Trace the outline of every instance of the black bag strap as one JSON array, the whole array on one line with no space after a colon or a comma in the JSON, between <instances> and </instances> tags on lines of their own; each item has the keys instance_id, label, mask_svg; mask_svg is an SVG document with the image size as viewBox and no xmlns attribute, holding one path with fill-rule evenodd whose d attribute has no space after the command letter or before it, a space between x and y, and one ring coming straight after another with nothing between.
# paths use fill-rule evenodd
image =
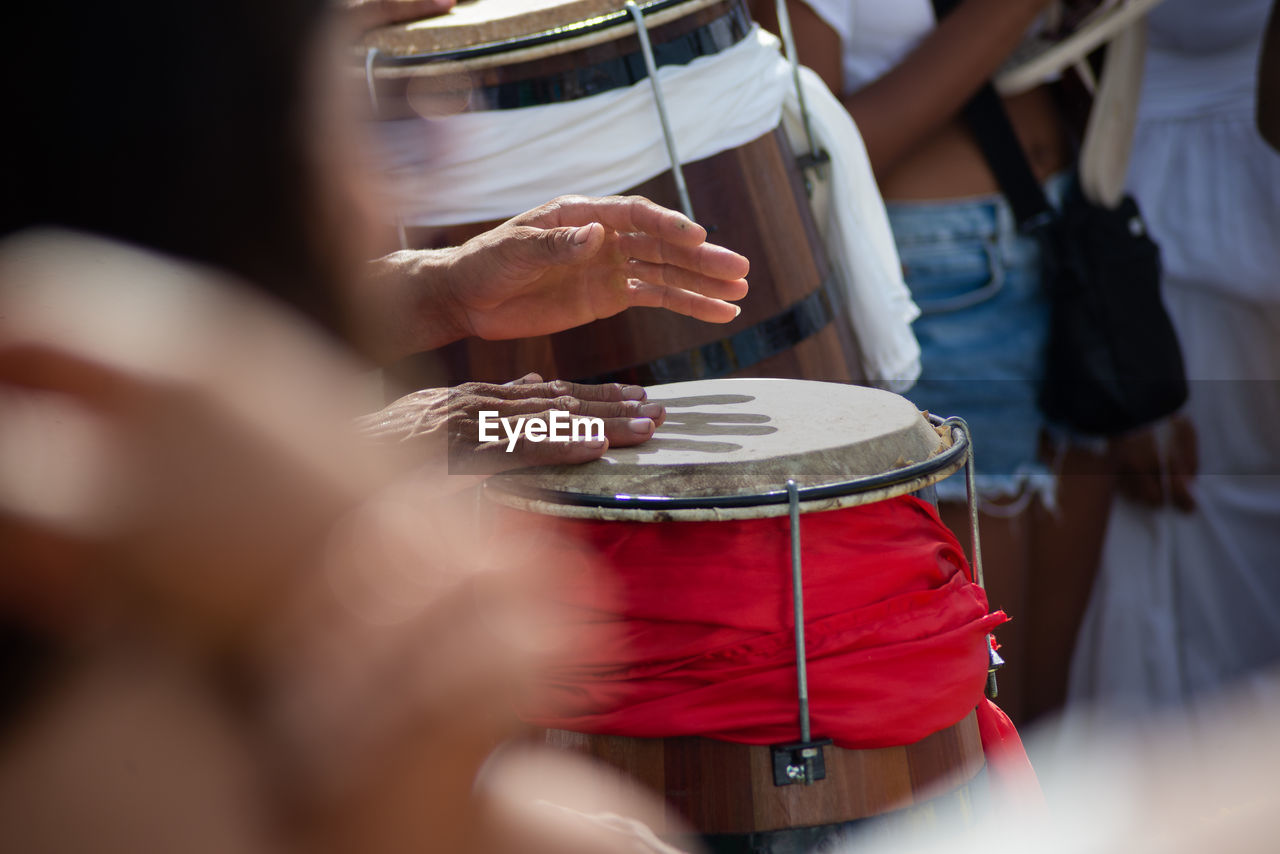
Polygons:
<instances>
[{"instance_id":1,"label":"black bag strap","mask_svg":"<svg viewBox=\"0 0 1280 854\"><path fill-rule=\"evenodd\" d=\"M1017 137L1000 97L991 83L987 81L963 107L962 113L987 163L1012 209L1019 228L1026 233L1046 224L1053 216L1053 211ZM932 0L936 16L939 20L957 6L961 0Z\"/></svg>"}]
</instances>

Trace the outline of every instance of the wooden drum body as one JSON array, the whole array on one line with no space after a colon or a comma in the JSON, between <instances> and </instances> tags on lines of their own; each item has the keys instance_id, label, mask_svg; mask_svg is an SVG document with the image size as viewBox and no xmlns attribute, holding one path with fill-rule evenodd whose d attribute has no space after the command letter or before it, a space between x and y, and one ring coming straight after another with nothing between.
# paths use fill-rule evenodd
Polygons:
<instances>
[{"instance_id":1,"label":"wooden drum body","mask_svg":"<svg viewBox=\"0 0 1280 854\"><path fill-rule=\"evenodd\" d=\"M506 342L465 340L432 355L443 358L447 382L474 380L502 382L535 369L545 376L590 381L626 381L645 385L724 376L796 377L845 382L863 379L843 298L836 291L794 156L782 131L776 128L749 141L683 166L693 210L714 241L749 257L751 291L741 303L742 314L729 325L711 325L656 309L637 309L556 335ZM625 85L650 90L633 24L619 12L622 0L567 0L526 4L518 10L505 0L482 0L457 7L453 15L370 33L365 42L386 58L376 66L380 114L394 119L404 115L408 89L464 70L478 87L469 109L500 109L513 135L521 133L521 107L589 98ZM685 64L754 38L743 0L661 0L649 26L659 64ZM429 230L406 223L413 245L455 245L497 223L491 220L445 223ZM667 170L635 186L618 186L608 191L643 195L670 208L681 208L674 179ZM520 176L541 167L514 154L499 167ZM574 136L562 155L571 161L576 150L598 145L589 134ZM651 130L655 145L661 145L662 133L655 110ZM422 368L408 366L409 379L422 379ZM566 185L551 195L579 190Z\"/></svg>"},{"instance_id":2,"label":"wooden drum body","mask_svg":"<svg viewBox=\"0 0 1280 854\"><path fill-rule=\"evenodd\" d=\"M569 668L552 676L571 712L549 705L527 716L554 743L582 750L611 763L664 795L673 813L710 838L750 836L759 849L712 846L717 850L776 850L762 835L781 833L818 838L850 822L922 805L943 794L967 807L970 786L984 766L976 715L986 677L989 632L1000 621L970 578L961 547L916 492L960 469L968 458L968 436L949 422L928 419L898 395L857 386L779 379L724 379L653 387L648 393L667 407L669 417L648 444L611 451L594 464L528 470L491 479L485 493L503 506L560 518L562 536L587 545L606 562L605 574L619 588L603 607L570 591L563 600L594 623L611 624L627 642L587 639ZM824 749L825 777L809 785L778 783L777 745L800 741L796 650L790 537L799 537L813 739L834 738Z\"/></svg>"},{"instance_id":3,"label":"wooden drum body","mask_svg":"<svg viewBox=\"0 0 1280 854\"><path fill-rule=\"evenodd\" d=\"M616 768L663 796L676 821L659 832L687 824L705 835L741 835L854 822L926 804L942 796L963 810L971 796L969 787L985 766L975 712L956 724L909 745L861 750L826 747L826 778L808 787L798 785L779 787L772 782L770 747L759 745L744 745L693 736L656 739L547 730L547 743L586 753Z\"/></svg>"}]
</instances>

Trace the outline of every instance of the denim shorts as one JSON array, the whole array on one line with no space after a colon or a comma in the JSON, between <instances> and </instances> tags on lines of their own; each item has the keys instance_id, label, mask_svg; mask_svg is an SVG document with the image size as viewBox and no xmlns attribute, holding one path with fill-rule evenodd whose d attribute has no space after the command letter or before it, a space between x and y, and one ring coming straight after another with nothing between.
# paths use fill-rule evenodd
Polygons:
<instances>
[{"instance_id":1,"label":"denim shorts","mask_svg":"<svg viewBox=\"0 0 1280 854\"><path fill-rule=\"evenodd\" d=\"M1049 307L1041 277L1041 250L1036 239L1019 233L1010 208L1001 195L932 202L895 202L886 204L908 287L922 314L912 326L921 346L921 379L906 395L921 408L942 416L962 416L971 428L979 492L983 498L1005 498L1023 493L1030 486L1051 497L1053 482L1038 455L1043 418L1035 402L1043 371L1049 324ZM964 498L964 479L954 476L939 484L938 496L942 501ZM1072 178L1063 174L1050 179L1045 189L1052 203L1057 204Z\"/></svg>"}]
</instances>

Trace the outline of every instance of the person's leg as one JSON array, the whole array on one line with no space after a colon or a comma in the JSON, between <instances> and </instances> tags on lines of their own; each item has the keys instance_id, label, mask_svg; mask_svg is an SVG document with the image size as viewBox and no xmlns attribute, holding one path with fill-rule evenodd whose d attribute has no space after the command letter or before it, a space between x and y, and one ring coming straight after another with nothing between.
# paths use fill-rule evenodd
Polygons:
<instances>
[{"instance_id":1,"label":"person's leg","mask_svg":"<svg viewBox=\"0 0 1280 854\"><path fill-rule=\"evenodd\" d=\"M1068 446L1059 456L1055 469L1058 476L1054 510L1037 501L1031 508L1026 610L1025 654L1031 665L1023 682L1022 711L1024 724L1060 710L1066 701L1068 675L1076 638L1093 587L1110 510L1115 476L1104 455L1079 446Z\"/></svg>"}]
</instances>

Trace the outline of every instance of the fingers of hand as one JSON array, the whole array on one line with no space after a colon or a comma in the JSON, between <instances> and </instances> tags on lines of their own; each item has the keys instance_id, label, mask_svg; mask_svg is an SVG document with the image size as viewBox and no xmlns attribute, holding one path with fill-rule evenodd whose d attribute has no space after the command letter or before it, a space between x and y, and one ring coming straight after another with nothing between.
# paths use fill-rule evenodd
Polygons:
<instances>
[{"instance_id":1,"label":"fingers of hand","mask_svg":"<svg viewBox=\"0 0 1280 854\"><path fill-rule=\"evenodd\" d=\"M629 305L661 308L707 322L718 323L727 323L735 319L740 313L739 307L731 303L679 288L656 285L646 281L632 280L628 285Z\"/></svg>"},{"instance_id":2,"label":"fingers of hand","mask_svg":"<svg viewBox=\"0 0 1280 854\"><path fill-rule=\"evenodd\" d=\"M628 264L628 277L653 284L686 290L719 300L730 301L740 300L747 295L748 285L745 279L724 280L703 275L684 268L641 261L633 261Z\"/></svg>"},{"instance_id":3,"label":"fingers of hand","mask_svg":"<svg viewBox=\"0 0 1280 854\"><path fill-rule=\"evenodd\" d=\"M513 218L512 223L545 227L584 225L594 222L619 232L647 233L682 246L696 246L705 242L707 235L706 230L680 213L663 207L645 198L636 196L613 196L596 198L581 196L562 196L545 205Z\"/></svg>"},{"instance_id":4,"label":"fingers of hand","mask_svg":"<svg viewBox=\"0 0 1280 854\"><path fill-rule=\"evenodd\" d=\"M561 380L543 383L540 379L531 383L511 384L494 388L495 392L492 396L507 399L534 398L555 398L567 396L584 401L643 401L646 397L646 391L640 386L612 383L588 385Z\"/></svg>"},{"instance_id":5,"label":"fingers of hand","mask_svg":"<svg viewBox=\"0 0 1280 854\"><path fill-rule=\"evenodd\" d=\"M1172 440L1169 444L1168 453L1168 464L1173 503L1179 509L1188 513L1196 508L1196 504L1192 491L1192 484L1198 471L1198 456L1197 439L1194 427L1190 420L1180 416L1172 420Z\"/></svg>"},{"instance_id":6,"label":"fingers of hand","mask_svg":"<svg viewBox=\"0 0 1280 854\"><path fill-rule=\"evenodd\" d=\"M629 257L642 261L679 267L716 279L729 280L740 280L748 276L750 265L747 258L726 248L706 243L691 245L671 242L649 234L624 232L618 235L619 249Z\"/></svg>"},{"instance_id":7,"label":"fingers of hand","mask_svg":"<svg viewBox=\"0 0 1280 854\"><path fill-rule=\"evenodd\" d=\"M1132 500L1152 506L1173 505L1184 512L1195 508L1192 485L1198 465L1194 429L1188 420L1178 417L1170 422L1113 440L1112 451L1116 464L1119 491Z\"/></svg>"},{"instance_id":8,"label":"fingers of hand","mask_svg":"<svg viewBox=\"0 0 1280 854\"><path fill-rule=\"evenodd\" d=\"M604 419L605 434L611 447L626 447L640 444L651 438L661 421L656 419L647 417L620 417Z\"/></svg>"},{"instance_id":9,"label":"fingers of hand","mask_svg":"<svg viewBox=\"0 0 1280 854\"><path fill-rule=\"evenodd\" d=\"M1176 416L1171 423L1172 436L1169 453L1180 471L1190 476L1198 472L1198 439L1194 424L1187 418L1183 416Z\"/></svg>"},{"instance_id":10,"label":"fingers of hand","mask_svg":"<svg viewBox=\"0 0 1280 854\"><path fill-rule=\"evenodd\" d=\"M653 422L645 432L651 433L653 428L665 420L665 410L661 405L633 400L591 401L568 395L552 398L522 398L507 400L493 400L484 405L473 414L467 413L468 424L472 417L479 417L480 412L497 413L485 419L492 424L497 419L525 418L529 420L544 419L552 411L569 414L574 417L629 420L642 419Z\"/></svg>"},{"instance_id":11,"label":"fingers of hand","mask_svg":"<svg viewBox=\"0 0 1280 854\"><path fill-rule=\"evenodd\" d=\"M504 452L515 457L517 465L575 464L592 460L604 454L608 447L626 447L640 444L652 437L657 425L657 419L624 414L617 416L594 415L589 417L601 418L605 441L599 441L596 428L589 426L582 430L581 440L562 436L558 442L546 436L546 431L540 430L535 434L525 429L513 444L502 445ZM550 412L542 412L530 417L529 421L549 423ZM603 412L605 407L621 407L627 404L592 404ZM649 403L646 407L656 406Z\"/></svg>"},{"instance_id":12,"label":"fingers of hand","mask_svg":"<svg viewBox=\"0 0 1280 854\"><path fill-rule=\"evenodd\" d=\"M601 386L582 386L570 383L558 382L516 386L494 386L512 393L511 398L471 397L456 410L450 422L451 471L460 472L495 472L522 466L585 462L601 455L610 446L630 446L648 440L666 417L664 406L639 399L622 399L622 395L643 396L641 387L612 384ZM587 400L566 393L553 397L524 397L518 393L558 391L600 394L615 399Z\"/></svg>"},{"instance_id":13,"label":"fingers of hand","mask_svg":"<svg viewBox=\"0 0 1280 854\"><path fill-rule=\"evenodd\" d=\"M1146 473L1133 473L1121 476L1118 483L1121 492L1131 499L1139 503L1155 507L1163 506L1165 502L1165 495L1163 479L1158 472L1148 472Z\"/></svg>"},{"instance_id":14,"label":"fingers of hand","mask_svg":"<svg viewBox=\"0 0 1280 854\"><path fill-rule=\"evenodd\" d=\"M1158 446L1153 430L1144 431L1113 440L1112 451L1116 461L1118 477L1117 485L1122 494L1139 503L1158 507L1165 503L1164 479Z\"/></svg>"}]
</instances>

